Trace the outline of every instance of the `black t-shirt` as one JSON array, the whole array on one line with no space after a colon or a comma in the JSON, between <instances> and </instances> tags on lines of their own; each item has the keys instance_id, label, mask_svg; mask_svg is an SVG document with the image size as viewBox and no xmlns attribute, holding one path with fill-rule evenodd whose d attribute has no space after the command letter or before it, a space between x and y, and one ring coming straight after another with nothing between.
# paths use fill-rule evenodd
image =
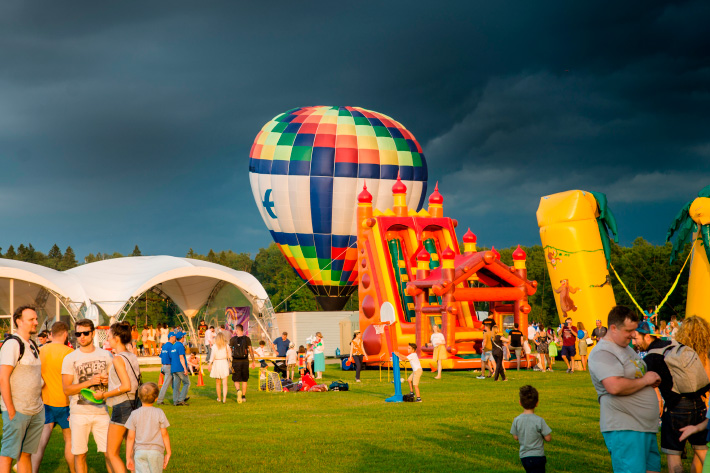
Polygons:
<instances>
[{"instance_id":1,"label":"black t-shirt","mask_svg":"<svg viewBox=\"0 0 710 473\"><path fill-rule=\"evenodd\" d=\"M510 333L510 346L515 348L519 348L522 347L522 343L523 333L518 329L513 329Z\"/></svg>"},{"instance_id":2,"label":"black t-shirt","mask_svg":"<svg viewBox=\"0 0 710 473\"><path fill-rule=\"evenodd\" d=\"M233 361L242 360L248 360L249 347L251 347L251 341L249 337L245 335L241 336L236 336L232 337L229 343L230 348L232 352Z\"/></svg>"},{"instance_id":3,"label":"black t-shirt","mask_svg":"<svg viewBox=\"0 0 710 473\"><path fill-rule=\"evenodd\" d=\"M679 402L681 395L672 391L673 383L672 374L667 366L663 354L647 354L643 359L647 366L648 370L656 372L661 377L661 382L658 387L665 402L668 408L672 408ZM673 342L666 340L657 339L648 346L648 350L663 348L671 344Z\"/></svg>"},{"instance_id":4,"label":"black t-shirt","mask_svg":"<svg viewBox=\"0 0 710 473\"><path fill-rule=\"evenodd\" d=\"M591 337L596 340L600 340L605 336L607 332L607 328L603 326L596 328L592 331Z\"/></svg>"},{"instance_id":5,"label":"black t-shirt","mask_svg":"<svg viewBox=\"0 0 710 473\"><path fill-rule=\"evenodd\" d=\"M493 318L492 317L488 317L482 322L484 326L488 327L489 330L492 330L492 328L495 324L495 322Z\"/></svg>"}]
</instances>

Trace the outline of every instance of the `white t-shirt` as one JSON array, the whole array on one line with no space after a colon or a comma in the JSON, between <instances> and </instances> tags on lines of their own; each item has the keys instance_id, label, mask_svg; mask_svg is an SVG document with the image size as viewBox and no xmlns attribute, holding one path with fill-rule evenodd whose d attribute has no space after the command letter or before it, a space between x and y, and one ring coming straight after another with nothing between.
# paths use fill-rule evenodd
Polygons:
<instances>
[{"instance_id":1,"label":"white t-shirt","mask_svg":"<svg viewBox=\"0 0 710 473\"><path fill-rule=\"evenodd\" d=\"M287 351L286 356L286 360L287 364L296 364L297 362L297 352L295 348L291 348Z\"/></svg>"},{"instance_id":2,"label":"white t-shirt","mask_svg":"<svg viewBox=\"0 0 710 473\"><path fill-rule=\"evenodd\" d=\"M534 338L537 331L535 327L533 325L529 325L528 328L527 333L528 331L528 339L532 339Z\"/></svg>"},{"instance_id":3,"label":"white t-shirt","mask_svg":"<svg viewBox=\"0 0 710 473\"><path fill-rule=\"evenodd\" d=\"M324 343L322 338L318 341L314 342L313 348L314 352L314 354L317 354L324 353Z\"/></svg>"},{"instance_id":4,"label":"white t-shirt","mask_svg":"<svg viewBox=\"0 0 710 473\"><path fill-rule=\"evenodd\" d=\"M411 366L412 372L415 372L422 369L420 361L416 353L412 353L412 354L407 355L407 360L409 360Z\"/></svg>"},{"instance_id":5,"label":"white t-shirt","mask_svg":"<svg viewBox=\"0 0 710 473\"><path fill-rule=\"evenodd\" d=\"M205 334L205 343L210 346L212 346L214 342L217 333L211 330L207 330Z\"/></svg>"},{"instance_id":6,"label":"white t-shirt","mask_svg":"<svg viewBox=\"0 0 710 473\"><path fill-rule=\"evenodd\" d=\"M61 371L62 375L73 375L74 377L72 384L82 383L97 374L107 373L112 363L112 355L107 351L96 347L92 353L85 353L78 349L66 356L63 361ZM69 396L70 402L70 415L81 414L91 415L98 414L107 413L105 402L98 404L94 404L87 400L80 394ZM108 389L106 385L99 387L98 385L88 388L94 390L100 390L104 392Z\"/></svg>"},{"instance_id":7,"label":"white t-shirt","mask_svg":"<svg viewBox=\"0 0 710 473\"><path fill-rule=\"evenodd\" d=\"M262 357L267 356L267 352L265 348L265 347L260 346L254 350L255 355L259 357Z\"/></svg>"},{"instance_id":8,"label":"white t-shirt","mask_svg":"<svg viewBox=\"0 0 710 473\"><path fill-rule=\"evenodd\" d=\"M21 338L25 346L24 354L18 365L18 359L20 355L20 346L15 339L9 339L3 343L0 353L0 365L14 366L14 370L10 377L13 403L15 410L26 415L35 415L44 409L41 394L43 382L41 375L41 362L39 358L39 352L27 341ZM1 404L2 411L8 411L3 398Z\"/></svg>"},{"instance_id":9,"label":"white t-shirt","mask_svg":"<svg viewBox=\"0 0 710 473\"><path fill-rule=\"evenodd\" d=\"M430 339L432 344L435 348L440 345L445 344L445 338L443 334L439 332L440 333L434 333L431 335L431 339Z\"/></svg>"}]
</instances>

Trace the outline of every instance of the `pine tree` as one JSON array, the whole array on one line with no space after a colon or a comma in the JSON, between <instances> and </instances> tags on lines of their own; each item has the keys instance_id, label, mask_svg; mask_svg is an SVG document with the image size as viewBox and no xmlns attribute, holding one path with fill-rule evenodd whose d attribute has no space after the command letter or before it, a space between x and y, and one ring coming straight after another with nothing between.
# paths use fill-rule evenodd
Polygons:
<instances>
[{"instance_id":1,"label":"pine tree","mask_svg":"<svg viewBox=\"0 0 710 473\"><path fill-rule=\"evenodd\" d=\"M55 243L48 253L47 258L47 262L48 266L54 269L58 269L61 262L63 256L60 249L56 243Z\"/></svg>"},{"instance_id":2,"label":"pine tree","mask_svg":"<svg viewBox=\"0 0 710 473\"><path fill-rule=\"evenodd\" d=\"M215 263L217 262L217 257L215 253L211 248L207 256L207 261Z\"/></svg>"},{"instance_id":3,"label":"pine tree","mask_svg":"<svg viewBox=\"0 0 710 473\"><path fill-rule=\"evenodd\" d=\"M17 255L13 246L14 245L10 245L5 255L6 258L9 259L16 259L17 257Z\"/></svg>"},{"instance_id":4,"label":"pine tree","mask_svg":"<svg viewBox=\"0 0 710 473\"><path fill-rule=\"evenodd\" d=\"M135 245L134 249L131 255L132 256L142 256L142 254L138 246L139 245Z\"/></svg>"},{"instance_id":5,"label":"pine tree","mask_svg":"<svg viewBox=\"0 0 710 473\"><path fill-rule=\"evenodd\" d=\"M196 258L196 254L193 249L194 248L190 248L186 255L187 258Z\"/></svg>"},{"instance_id":6,"label":"pine tree","mask_svg":"<svg viewBox=\"0 0 710 473\"><path fill-rule=\"evenodd\" d=\"M67 270L75 267L78 265L75 254L72 248L68 246L65 251L63 257L61 261L60 270Z\"/></svg>"}]
</instances>

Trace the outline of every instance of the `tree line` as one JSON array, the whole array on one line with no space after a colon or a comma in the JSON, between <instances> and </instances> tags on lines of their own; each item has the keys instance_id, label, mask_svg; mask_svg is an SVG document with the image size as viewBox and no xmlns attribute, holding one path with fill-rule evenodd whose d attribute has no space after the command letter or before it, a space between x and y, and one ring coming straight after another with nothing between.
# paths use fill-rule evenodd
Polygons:
<instances>
[{"instance_id":1,"label":"tree line","mask_svg":"<svg viewBox=\"0 0 710 473\"><path fill-rule=\"evenodd\" d=\"M263 285L276 311L316 311L320 310L313 294L289 265L276 244L272 243L266 248L261 248L253 258L250 253L237 253L231 250L215 252L212 248L206 255L197 253L190 247L185 257L208 261L251 274ZM661 301L673 283L682 266L691 245L686 246L684 255L669 265L671 244L654 245L638 237L629 248L612 243L611 260L620 276L642 308L654 307ZM558 323L552 285L547 272L543 248L539 245L522 247L527 254L526 265L529 279L538 281L538 290L529 300L532 310L528 319L550 325ZM16 249L11 245L3 255L0 247L0 257L33 263L59 270L67 270L79 264L71 247L62 252L56 244L45 254L37 250L31 245L20 244ZM128 320L135 320L140 327L144 324L175 321L176 307L150 292L135 303ZM689 264L681 276L677 287L659 313L660 320L669 320L672 314L684 318L689 270ZM633 307L632 301L612 273L611 280L617 303ZM83 264L107 259L124 257L120 252L89 254L83 260ZM504 263L512 265L512 253L516 247L498 250ZM344 310L358 310L358 297L355 291ZM137 244L132 253L124 256L142 256Z\"/></svg>"}]
</instances>

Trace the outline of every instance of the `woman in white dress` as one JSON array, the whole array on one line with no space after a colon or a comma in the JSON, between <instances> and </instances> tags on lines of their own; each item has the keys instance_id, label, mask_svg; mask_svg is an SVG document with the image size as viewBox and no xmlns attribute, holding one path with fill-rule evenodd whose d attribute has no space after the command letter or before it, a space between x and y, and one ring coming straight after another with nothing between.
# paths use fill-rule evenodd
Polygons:
<instances>
[{"instance_id":1,"label":"woman in white dress","mask_svg":"<svg viewBox=\"0 0 710 473\"><path fill-rule=\"evenodd\" d=\"M161 348L166 342L167 344L169 340L168 338L169 330L167 324L163 324L160 329L159 331L160 335L160 342Z\"/></svg>"},{"instance_id":2,"label":"woman in white dress","mask_svg":"<svg viewBox=\"0 0 710 473\"><path fill-rule=\"evenodd\" d=\"M228 346L226 335L221 331L216 335L209 362L208 368L210 372L210 377L216 380L216 393L218 402L226 403L227 393L227 384L231 362L231 353Z\"/></svg>"}]
</instances>

